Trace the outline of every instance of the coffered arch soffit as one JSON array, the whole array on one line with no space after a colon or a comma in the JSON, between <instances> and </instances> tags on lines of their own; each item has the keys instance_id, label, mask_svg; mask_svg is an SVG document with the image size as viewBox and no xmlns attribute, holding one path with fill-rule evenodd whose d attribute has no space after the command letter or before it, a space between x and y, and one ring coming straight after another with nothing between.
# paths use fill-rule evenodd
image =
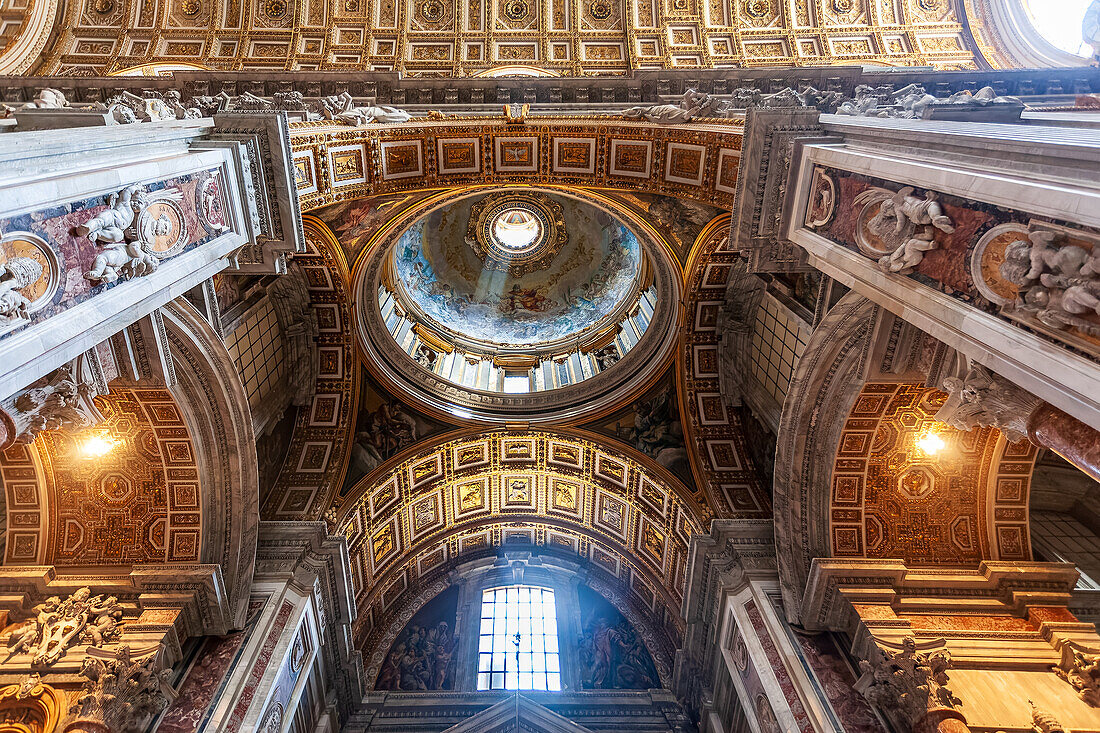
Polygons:
<instances>
[{"instance_id":1,"label":"coffered arch soffit","mask_svg":"<svg viewBox=\"0 0 1100 733\"><path fill-rule=\"evenodd\" d=\"M868 381L867 371L878 307L855 292L847 294L832 308L814 331L797 365L780 421L774 484L775 535L784 607L790 621L798 623L812 560L818 557L898 559L915 568L932 566L976 568L983 560L1030 560L1027 502L1036 449L1029 443L1009 444L998 430L987 428L962 433L934 420L945 394L911 381ZM922 440L931 434L943 441L939 448L926 449Z\"/></svg>"},{"instance_id":2,"label":"coffered arch soffit","mask_svg":"<svg viewBox=\"0 0 1100 733\"><path fill-rule=\"evenodd\" d=\"M507 122L503 116L418 119L409 123L357 127L329 121L297 122L290 124L293 162L302 212L309 212L335 202L383 194L482 185L567 186L658 194L702 202L727 210L732 209L740 157L744 119L715 120L684 125L660 125L624 119L621 115L564 116L538 115L518 124Z\"/></svg>"},{"instance_id":3,"label":"coffered arch soffit","mask_svg":"<svg viewBox=\"0 0 1100 733\"><path fill-rule=\"evenodd\" d=\"M187 301L172 301L161 312L174 382L170 387L140 384L115 388L95 401L103 420L85 431L44 431L29 445L15 445L0 456L0 466L7 498L9 537L4 563L73 567L126 568L146 564L218 564L233 616L229 626L243 625L254 566L258 524L258 477L254 438L247 398L231 357L210 325ZM110 451L92 456L82 454L82 445L92 436L114 445Z\"/></svg>"},{"instance_id":4,"label":"coffered arch soffit","mask_svg":"<svg viewBox=\"0 0 1100 733\"><path fill-rule=\"evenodd\" d=\"M294 265L304 277L318 331L316 348L317 376L311 400L299 410L283 466L271 490L264 500L263 517L278 520L319 519L329 506L346 473L353 439L359 399L359 358L356 347L349 273L344 251L329 228L313 217L303 218L307 252L295 254Z\"/></svg>"},{"instance_id":5,"label":"coffered arch soffit","mask_svg":"<svg viewBox=\"0 0 1100 733\"><path fill-rule=\"evenodd\" d=\"M409 591L447 561L467 551L508 543L510 531L524 535L524 543L563 548L585 558L636 590L649 608L679 609L684 592L688 540L707 526L714 512L691 497L691 492L656 462L608 438L577 429L491 431L469 429L449 433L393 457L359 482L337 514L336 525L348 539L358 606L370 619L387 612L397 597Z\"/></svg>"},{"instance_id":6,"label":"coffered arch soffit","mask_svg":"<svg viewBox=\"0 0 1100 733\"><path fill-rule=\"evenodd\" d=\"M359 0L274 0L237 3L220 0L145 3L138 0L82 0L49 14L56 25L70 29L39 63L40 74L101 74L156 61L183 61L226 70L398 70L409 76L455 77L478 74L502 67L528 66L551 73L624 75L635 69L806 66L869 62L891 65L930 65L940 68L974 68L973 45L954 3L947 0L924 0L883 4L857 0L823 0L787 5L771 0L732 3L713 0L677 0L665 4L649 0L586 0L579 2L412 0L406 3Z\"/></svg>"}]
</instances>

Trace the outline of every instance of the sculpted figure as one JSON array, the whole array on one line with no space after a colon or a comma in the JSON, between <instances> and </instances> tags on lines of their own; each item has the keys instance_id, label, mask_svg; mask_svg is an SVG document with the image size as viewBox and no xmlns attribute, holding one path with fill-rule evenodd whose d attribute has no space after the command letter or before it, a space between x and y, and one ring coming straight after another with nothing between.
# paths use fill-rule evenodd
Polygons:
<instances>
[{"instance_id":1,"label":"sculpted figure","mask_svg":"<svg viewBox=\"0 0 1100 733\"><path fill-rule=\"evenodd\" d=\"M944 214L934 192L927 191L923 200L912 196L913 187L905 187L891 198L883 201L877 213L868 223L868 229L886 243L901 241L891 253L880 258L879 265L886 271L902 274L912 272L922 261L925 252L933 250L938 246L934 239L935 229L948 233L954 232L954 227L949 217Z\"/></svg>"},{"instance_id":2,"label":"sculpted figure","mask_svg":"<svg viewBox=\"0 0 1100 733\"><path fill-rule=\"evenodd\" d=\"M595 358L599 371L603 371L614 365L620 358L617 350L613 343L593 353Z\"/></svg>"},{"instance_id":3,"label":"sculpted figure","mask_svg":"<svg viewBox=\"0 0 1100 733\"><path fill-rule=\"evenodd\" d=\"M70 105L64 94L58 90L50 88L46 88L39 91L35 99L22 106L28 109L59 109L69 107Z\"/></svg>"},{"instance_id":4,"label":"sculpted figure","mask_svg":"<svg viewBox=\"0 0 1100 733\"><path fill-rule=\"evenodd\" d=\"M106 643L117 640L121 633L120 624L123 614L122 610L118 606L117 597L109 596L101 603L90 608L90 613L95 614L94 619L90 621L84 635L90 646L101 647Z\"/></svg>"},{"instance_id":5,"label":"sculpted figure","mask_svg":"<svg viewBox=\"0 0 1100 733\"><path fill-rule=\"evenodd\" d=\"M28 257L15 257L0 265L0 317L10 320L27 317L30 300L19 291L37 282L42 275L43 271L41 264L37 261Z\"/></svg>"},{"instance_id":6,"label":"sculpted figure","mask_svg":"<svg viewBox=\"0 0 1100 733\"><path fill-rule=\"evenodd\" d=\"M690 88L684 94L678 105L667 104L648 106L635 106L623 111L622 115L627 118L640 118L659 124L680 124L690 122L696 117L707 116L717 105L717 101L707 94Z\"/></svg>"},{"instance_id":7,"label":"sculpted figure","mask_svg":"<svg viewBox=\"0 0 1100 733\"><path fill-rule=\"evenodd\" d=\"M170 109L177 119L197 119L203 117L203 113L198 107L192 106L185 106L182 101L182 94L177 90L171 89L164 92L164 103Z\"/></svg>"},{"instance_id":8,"label":"sculpted figure","mask_svg":"<svg viewBox=\"0 0 1100 733\"><path fill-rule=\"evenodd\" d=\"M118 194L111 194L108 200L108 208L83 225L76 227L75 233L86 238L102 250L95 258L91 269L84 273L85 279L108 283L116 281L124 271L133 276L143 276L156 270L158 262L155 256L145 248L140 238L127 236L127 230L131 227L138 212L148 205L147 196L143 188L132 184Z\"/></svg>"},{"instance_id":9,"label":"sculpted figure","mask_svg":"<svg viewBox=\"0 0 1100 733\"><path fill-rule=\"evenodd\" d=\"M9 648L8 659L19 653L36 654L36 645L43 639L47 629L56 617L61 601L59 597L54 596L37 605L33 609L35 616L25 621L20 631L11 634L8 644Z\"/></svg>"},{"instance_id":10,"label":"sculpted figure","mask_svg":"<svg viewBox=\"0 0 1100 733\"><path fill-rule=\"evenodd\" d=\"M26 426L16 438L16 442L22 444L32 443L39 431L64 427L79 428L93 424L94 420L89 414L88 407L94 394L94 386L90 383L76 380L69 365L65 365L38 380L14 401L19 420Z\"/></svg>"},{"instance_id":11,"label":"sculpted figure","mask_svg":"<svg viewBox=\"0 0 1100 733\"><path fill-rule=\"evenodd\" d=\"M1061 233L1042 230L1029 232L1028 239L1011 242L1005 249L1005 259L1000 268L1001 275L1018 288L1016 307L1033 315L1044 324L1057 329L1073 327L1092 335L1100 334L1100 324L1093 318L1100 315L1100 251L1090 251L1076 245L1066 244Z\"/></svg>"},{"instance_id":12,"label":"sculpted figure","mask_svg":"<svg viewBox=\"0 0 1100 733\"><path fill-rule=\"evenodd\" d=\"M946 376L941 387L949 396L936 414L935 419L960 430L970 431L978 427L993 427L1002 431L1010 442L1017 442L1027 437L1027 420L1039 403L1038 398L995 374L983 366L974 364L962 378Z\"/></svg>"},{"instance_id":13,"label":"sculpted figure","mask_svg":"<svg viewBox=\"0 0 1100 733\"><path fill-rule=\"evenodd\" d=\"M397 108L386 106L369 106L361 107L355 106L353 97L346 91L341 94L327 97L322 100L322 105L324 117L331 120L341 120L357 126L361 126L376 122L381 123L402 123L411 120L411 115L407 112Z\"/></svg>"}]
</instances>

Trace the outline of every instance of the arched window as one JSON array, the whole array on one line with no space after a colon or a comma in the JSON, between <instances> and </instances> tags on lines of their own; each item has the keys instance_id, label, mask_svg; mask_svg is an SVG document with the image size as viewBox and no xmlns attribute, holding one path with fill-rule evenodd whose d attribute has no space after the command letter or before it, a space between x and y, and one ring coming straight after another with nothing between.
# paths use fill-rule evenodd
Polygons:
<instances>
[{"instance_id":1,"label":"arched window","mask_svg":"<svg viewBox=\"0 0 1100 733\"><path fill-rule=\"evenodd\" d=\"M482 606L478 653L477 690L531 690L558 691L562 688L557 626L557 616L554 591L550 588L522 585L486 588L482 594Z\"/></svg>"}]
</instances>

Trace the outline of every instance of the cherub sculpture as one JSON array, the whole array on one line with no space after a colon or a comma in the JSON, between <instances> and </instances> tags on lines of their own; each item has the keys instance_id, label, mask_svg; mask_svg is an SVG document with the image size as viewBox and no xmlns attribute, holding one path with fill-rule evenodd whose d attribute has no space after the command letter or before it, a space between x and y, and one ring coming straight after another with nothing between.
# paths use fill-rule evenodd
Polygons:
<instances>
[{"instance_id":1,"label":"cherub sculpture","mask_svg":"<svg viewBox=\"0 0 1100 733\"><path fill-rule=\"evenodd\" d=\"M0 317L9 320L27 317L30 300L19 291L33 284L40 279L43 273L42 265L34 259L29 257L14 257L0 265Z\"/></svg>"},{"instance_id":2,"label":"cherub sculpture","mask_svg":"<svg viewBox=\"0 0 1100 733\"><path fill-rule=\"evenodd\" d=\"M1041 323L1060 329L1072 326L1094 335L1100 335L1100 326L1093 316L1100 316L1100 248L1089 250L1077 245L1065 243L1062 233L1042 229L1029 232L1027 240L1015 240L1005 247L1005 258L999 269L1001 275L1018 289L1016 307L1035 316Z\"/></svg>"},{"instance_id":3,"label":"cherub sculpture","mask_svg":"<svg viewBox=\"0 0 1100 733\"><path fill-rule=\"evenodd\" d=\"M107 283L113 282L126 272L133 276L143 276L156 270L158 261L141 237L129 237L126 232L133 225L136 214L148 205L147 194L142 187L131 185L118 194L111 194L108 200L108 208L89 221L75 229L76 234L84 237L103 250L95 256L92 268L84 273L85 279Z\"/></svg>"},{"instance_id":4,"label":"cherub sculpture","mask_svg":"<svg viewBox=\"0 0 1100 733\"><path fill-rule=\"evenodd\" d=\"M886 243L895 247L891 252L879 259L880 266L887 271L902 274L910 273L922 262L925 252L936 249L935 229L948 233L954 232L954 225L944 213L933 191L927 191L923 200L911 195L914 189L910 187L905 187L889 198L882 201L878 212L867 224L868 230Z\"/></svg>"}]
</instances>

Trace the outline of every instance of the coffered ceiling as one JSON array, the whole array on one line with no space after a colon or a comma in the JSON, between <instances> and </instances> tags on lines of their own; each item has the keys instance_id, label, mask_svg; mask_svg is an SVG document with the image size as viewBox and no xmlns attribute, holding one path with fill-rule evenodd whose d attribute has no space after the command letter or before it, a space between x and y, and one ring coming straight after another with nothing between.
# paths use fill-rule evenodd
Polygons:
<instances>
[{"instance_id":1,"label":"coffered ceiling","mask_svg":"<svg viewBox=\"0 0 1100 733\"><path fill-rule=\"evenodd\" d=\"M974 68L971 38L948 0L467 0L79 0L58 13L54 26L66 28L36 70L43 74L106 74L154 62L224 69L317 70L399 70L410 76L464 76L510 72L552 75L604 74L621 75L635 69L736 67L741 66L812 66L874 62L892 66L931 65L940 68Z\"/></svg>"}]
</instances>

